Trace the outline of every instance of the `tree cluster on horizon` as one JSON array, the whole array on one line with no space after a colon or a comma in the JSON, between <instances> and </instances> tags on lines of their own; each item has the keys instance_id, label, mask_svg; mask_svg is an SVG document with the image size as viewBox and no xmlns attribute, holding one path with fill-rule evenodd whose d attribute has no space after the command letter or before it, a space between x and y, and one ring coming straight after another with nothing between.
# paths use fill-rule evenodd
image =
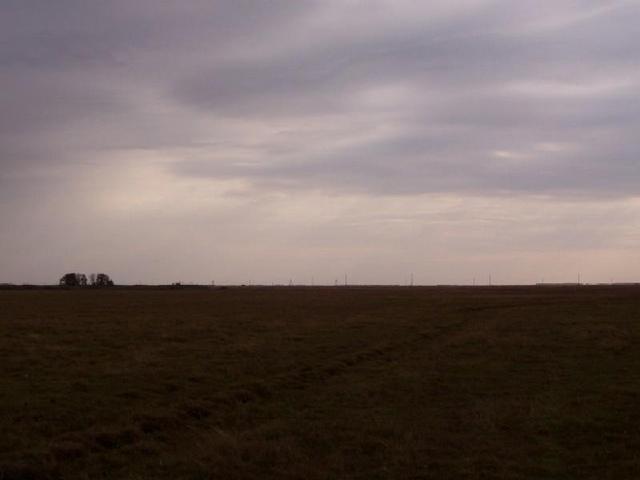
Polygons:
<instances>
[{"instance_id":1,"label":"tree cluster on horizon","mask_svg":"<svg viewBox=\"0 0 640 480\"><path fill-rule=\"evenodd\" d=\"M103 273L91 273L88 280L86 275L82 273L68 273L63 275L59 281L59 286L76 287L84 287L88 286L99 287L105 287L112 286L115 284L108 275Z\"/></svg>"}]
</instances>

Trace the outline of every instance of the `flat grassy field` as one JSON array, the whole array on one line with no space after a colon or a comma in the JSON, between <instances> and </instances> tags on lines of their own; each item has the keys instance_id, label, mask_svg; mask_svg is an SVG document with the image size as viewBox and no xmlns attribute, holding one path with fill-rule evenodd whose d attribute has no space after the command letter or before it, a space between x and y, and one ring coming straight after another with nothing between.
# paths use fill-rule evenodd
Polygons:
<instances>
[{"instance_id":1,"label":"flat grassy field","mask_svg":"<svg viewBox=\"0 0 640 480\"><path fill-rule=\"evenodd\" d=\"M405 287L153 289L118 288L103 290L0 290L0 479L451 479L640 479L640 287L572 287L413 288Z\"/></svg>"}]
</instances>

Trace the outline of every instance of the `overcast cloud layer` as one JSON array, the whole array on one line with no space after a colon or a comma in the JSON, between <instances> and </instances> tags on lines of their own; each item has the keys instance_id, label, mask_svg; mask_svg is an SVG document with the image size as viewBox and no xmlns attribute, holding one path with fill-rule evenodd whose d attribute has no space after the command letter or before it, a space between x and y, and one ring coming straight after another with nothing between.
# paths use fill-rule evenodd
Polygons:
<instances>
[{"instance_id":1,"label":"overcast cloud layer","mask_svg":"<svg viewBox=\"0 0 640 480\"><path fill-rule=\"evenodd\" d=\"M555 0L462 0L456 1L358 0L135 0L0 0L0 282L54 283L66 271L105 271L122 283L210 282L225 283L332 283L347 274L353 283L406 283L412 271L417 283L481 283L521 283L583 280L592 282L633 281L640 276L640 1Z\"/></svg>"}]
</instances>

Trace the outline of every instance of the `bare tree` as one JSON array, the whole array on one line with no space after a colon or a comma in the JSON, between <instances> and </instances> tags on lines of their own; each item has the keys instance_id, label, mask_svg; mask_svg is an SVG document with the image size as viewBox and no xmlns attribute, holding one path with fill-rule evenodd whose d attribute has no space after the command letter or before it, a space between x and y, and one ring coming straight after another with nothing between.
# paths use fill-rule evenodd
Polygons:
<instances>
[{"instance_id":1,"label":"bare tree","mask_svg":"<svg viewBox=\"0 0 640 480\"><path fill-rule=\"evenodd\" d=\"M60 278L59 284L62 286L72 287L87 286L87 279L85 274L79 273L67 273Z\"/></svg>"},{"instance_id":2,"label":"bare tree","mask_svg":"<svg viewBox=\"0 0 640 480\"><path fill-rule=\"evenodd\" d=\"M102 273L98 273L96 276L95 285L99 287L105 287L112 286L115 284L114 283L107 274Z\"/></svg>"}]
</instances>

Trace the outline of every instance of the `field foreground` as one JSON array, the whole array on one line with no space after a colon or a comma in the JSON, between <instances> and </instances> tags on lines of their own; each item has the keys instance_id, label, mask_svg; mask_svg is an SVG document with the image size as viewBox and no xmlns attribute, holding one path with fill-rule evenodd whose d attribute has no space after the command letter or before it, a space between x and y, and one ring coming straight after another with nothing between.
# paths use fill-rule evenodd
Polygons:
<instances>
[{"instance_id":1,"label":"field foreground","mask_svg":"<svg viewBox=\"0 0 640 480\"><path fill-rule=\"evenodd\" d=\"M640 479L640 287L355 288L246 288L221 289L0 290L0 480L59 478L86 479L506 479Z\"/></svg>"}]
</instances>

